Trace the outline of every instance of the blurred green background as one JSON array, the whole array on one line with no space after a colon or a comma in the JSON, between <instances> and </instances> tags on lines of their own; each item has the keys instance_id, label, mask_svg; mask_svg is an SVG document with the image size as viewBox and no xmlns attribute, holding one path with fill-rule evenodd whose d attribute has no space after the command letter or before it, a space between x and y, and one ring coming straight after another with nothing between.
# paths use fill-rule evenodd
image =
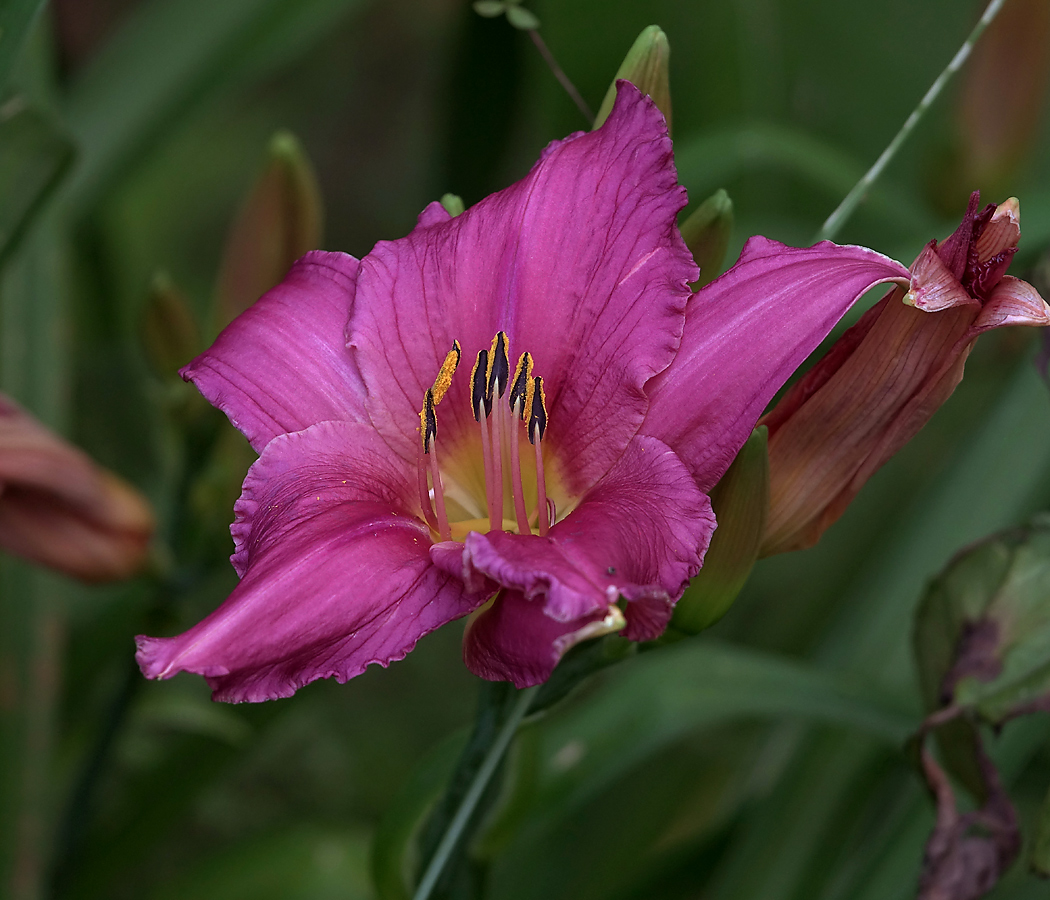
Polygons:
<instances>
[{"instance_id":1,"label":"blurred green background","mask_svg":"<svg viewBox=\"0 0 1050 900\"><path fill-rule=\"evenodd\" d=\"M230 429L148 365L138 334L153 275L164 270L194 308L208 340L215 279L230 222L263 166L271 134L289 128L315 165L325 210L324 247L364 256L376 241L405 235L424 205L449 190L471 203L522 176L548 141L587 126L524 34L455 0L4 0L0 16L0 188L27 195L0 217L0 383L3 389L149 495L159 512L161 574L116 587L86 589L5 558L0 573L0 891L15 900L364 898L375 896L368 871L369 842L379 820L425 754L472 719L478 687L460 661L458 622L425 639L406 660L343 685L315 682L291 699L238 708L212 704L202 678L146 683L133 667L133 635L179 632L216 606L234 583L227 526L250 453ZM736 606L710 634L620 665L525 731L497 823L475 853L488 860L491 898L786 900L888 900L912 896L932 809L899 747L920 716L910 653L911 614L926 581L963 545L1047 507L1050 500L1050 396L1031 363L1037 335L1007 329L982 338L957 393L913 443L878 474L816 549L763 561ZM545 41L594 109L636 34L656 22L670 37L676 159L693 204L725 187L737 211L731 257L753 232L804 245L889 140L975 23L983 5L957 0L896 0L848 4L827 0L580 0L534 3ZM967 86L966 72L950 87L838 239L866 244L909 263L929 238L946 236L975 188L990 202L1020 196L1023 238L1012 274L1032 273L1050 242L1050 120L1044 115L1050 42L1043 1L1010 0L1018 8L1008 43L1026 66ZM1034 816L1050 781L1046 722L1014 722L992 745L1026 821ZM1020 900L1047 895L1021 861L993 896ZM12 52L9 39L32 20L26 43Z\"/></svg>"}]
</instances>

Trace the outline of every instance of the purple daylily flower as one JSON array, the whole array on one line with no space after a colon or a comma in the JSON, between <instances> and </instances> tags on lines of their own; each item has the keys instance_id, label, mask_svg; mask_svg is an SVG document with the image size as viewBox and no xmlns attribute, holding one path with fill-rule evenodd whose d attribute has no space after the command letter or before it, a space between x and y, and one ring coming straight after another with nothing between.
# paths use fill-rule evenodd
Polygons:
<instances>
[{"instance_id":1,"label":"purple daylily flower","mask_svg":"<svg viewBox=\"0 0 1050 900\"><path fill-rule=\"evenodd\" d=\"M361 262L342 253L307 253L281 283L229 326L183 373L244 433L261 456L247 475L232 529L240 584L218 610L179 637L139 639L138 659L146 676L163 679L183 670L203 674L220 700L253 701L285 696L318 677L348 680L370 664L401 659L426 632L471 613L464 640L465 663L478 675L526 686L545 680L567 648L588 637L616 630L638 641L659 636L688 580L698 571L715 524L706 492L720 479L772 396L860 294L881 281L908 281L907 268L867 249L829 244L798 250L761 238L751 239L734 268L694 296L687 287L698 274L674 223L687 198L677 182L666 125L653 103L624 81L605 126L552 143L526 178L452 219L438 203L428 206L407 238L379 243Z\"/></svg>"}]
</instances>

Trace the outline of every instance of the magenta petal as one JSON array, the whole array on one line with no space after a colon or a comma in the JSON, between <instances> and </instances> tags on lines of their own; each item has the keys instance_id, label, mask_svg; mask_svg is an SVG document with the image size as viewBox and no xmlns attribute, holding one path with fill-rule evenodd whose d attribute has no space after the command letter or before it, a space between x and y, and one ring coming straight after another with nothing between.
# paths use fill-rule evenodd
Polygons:
<instances>
[{"instance_id":1,"label":"magenta petal","mask_svg":"<svg viewBox=\"0 0 1050 900\"><path fill-rule=\"evenodd\" d=\"M352 307L359 261L343 253L311 251L296 263L282 282L231 323L210 348L180 371L214 405L221 409L259 452L277 435L300 430L325 420L367 421L362 405L363 388L344 341L344 330Z\"/></svg>"},{"instance_id":2,"label":"magenta petal","mask_svg":"<svg viewBox=\"0 0 1050 900\"><path fill-rule=\"evenodd\" d=\"M641 433L656 436L675 449L706 492L717 483L752 430L768 402L859 296L878 283L896 281L906 285L911 277L905 266L866 248L823 242L813 247L797 249L760 237L750 238L735 266L696 294L688 307L681 349L671 366L646 386L652 401Z\"/></svg>"},{"instance_id":3,"label":"magenta petal","mask_svg":"<svg viewBox=\"0 0 1050 900\"><path fill-rule=\"evenodd\" d=\"M689 283L697 271L674 224L686 199L678 184L665 122L653 103L624 82L611 116L601 129L553 143L525 179L443 223L434 210L424 211L420 226L402 240L380 243L362 262L349 338L368 390L368 410L373 423L406 460L415 460L419 407L453 341L460 340L466 367L500 328L508 332L512 363L526 349L535 357L535 374L544 378L549 416L548 441L573 494L580 494L610 468L641 423L647 405L644 382L669 364L678 346ZM457 377L439 412L439 439L452 441L473 428L468 377Z\"/></svg>"},{"instance_id":4,"label":"magenta petal","mask_svg":"<svg viewBox=\"0 0 1050 900\"><path fill-rule=\"evenodd\" d=\"M553 527L548 537L517 535L503 532L471 533L465 543L462 563L505 587L520 592L558 622L570 622L605 610L622 596L631 602L645 603L646 609L628 615L628 626L648 635L654 621L666 613L699 568L716 523L707 497L698 490L684 465L670 449L653 438L636 437L611 471L584 498L577 509Z\"/></svg>"},{"instance_id":5,"label":"magenta petal","mask_svg":"<svg viewBox=\"0 0 1050 900\"><path fill-rule=\"evenodd\" d=\"M459 580L440 571L430 562L430 529L405 511L406 482L398 461L388 450L383 457L381 439L362 425L329 422L272 440L249 474L238 510L238 561L245 577L219 609L184 634L168 639L139 637L138 661L147 677L164 678L185 670L206 676L219 701L259 701L288 695L316 678L333 677L342 682L360 673L370 663L386 664L407 654L422 635L478 607L487 595L470 595Z\"/></svg>"},{"instance_id":6,"label":"magenta petal","mask_svg":"<svg viewBox=\"0 0 1050 900\"><path fill-rule=\"evenodd\" d=\"M518 591L504 591L470 619L464 636L463 647L465 665L477 676L494 681L511 681L520 689L545 682L563 655L577 643L604 631L605 610L569 623L558 622L544 614L540 603L528 600Z\"/></svg>"}]
</instances>

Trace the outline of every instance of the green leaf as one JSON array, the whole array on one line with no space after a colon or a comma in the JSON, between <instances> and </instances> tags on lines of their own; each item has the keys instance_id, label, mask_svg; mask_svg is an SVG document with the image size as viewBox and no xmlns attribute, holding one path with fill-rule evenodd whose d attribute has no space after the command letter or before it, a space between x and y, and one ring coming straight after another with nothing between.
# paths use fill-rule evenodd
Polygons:
<instances>
[{"instance_id":1,"label":"green leaf","mask_svg":"<svg viewBox=\"0 0 1050 900\"><path fill-rule=\"evenodd\" d=\"M671 627L678 632L691 635L710 627L727 612L746 582L757 558L766 522L769 505L769 472L767 430L763 425L754 431L726 473L711 492L711 500L718 524L705 557L703 566L675 607Z\"/></svg>"},{"instance_id":2,"label":"green leaf","mask_svg":"<svg viewBox=\"0 0 1050 900\"><path fill-rule=\"evenodd\" d=\"M0 110L0 260L9 254L70 166L74 155L73 145L45 116L33 109L22 107L16 99Z\"/></svg>"},{"instance_id":3,"label":"green leaf","mask_svg":"<svg viewBox=\"0 0 1050 900\"><path fill-rule=\"evenodd\" d=\"M367 900L372 896L368 886L366 841L360 834L350 831L299 825L278 832L250 838L183 868L177 876L149 895L149 900L181 900L188 897L197 900Z\"/></svg>"},{"instance_id":4,"label":"green leaf","mask_svg":"<svg viewBox=\"0 0 1050 900\"><path fill-rule=\"evenodd\" d=\"M534 30L540 28L540 21L532 12L518 5L508 5L506 9L506 16L509 23L515 28L521 30Z\"/></svg>"},{"instance_id":5,"label":"green leaf","mask_svg":"<svg viewBox=\"0 0 1050 900\"><path fill-rule=\"evenodd\" d=\"M220 91L233 89L289 63L331 30L339 20L368 5L364 0L207 0L151 0L136 7L120 29L96 55L69 90L65 117L84 154L71 187L71 201L78 211L92 204L111 180L123 172L193 106Z\"/></svg>"},{"instance_id":6,"label":"green leaf","mask_svg":"<svg viewBox=\"0 0 1050 900\"><path fill-rule=\"evenodd\" d=\"M443 795L449 778L468 739L467 729L461 729L445 739L426 755L413 771L410 777L386 810L374 835L370 860L373 884L379 900L410 900L420 862L417 841L421 831L436 803Z\"/></svg>"},{"instance_id":7,"label":"green leaf","mask_svg":"<svg viewBox=\"0 0 1050 900\"><path fill-rule=\"evenodd\" d=\"M690 286L696 290L713 281L721 272L733 227L733 204L725 190L719 189L696 208L680 226L682 237L701 271L699 280Z\"/></svg>"},{"instance_id":8,"label":"green leaf","mask_svg":"<svg viewBox=\"0 0 1050 900\"><path fill-rule=\"evenodd\" d=\"M1013 716L1050 705L1050 516L1041 516L1027 526L997 535L958 556L932 585L918 610L915 647L928 703L936 686L940 692L934 709L950 703L973 710L990 724L1000 725Z\"/></svg>"},{"instance_id":9,"label":"green leaf","mask_svg":"<svg viewBox=\"0 0 1050 900\"><path fill-rule=\"evenodd\" d=\"M705 196L743 174L765 171L792 174L835 199L845 195L865 172L865 166L854 157L801 130L766 122L731 127L676 141L675 160L680 180L692 195ZM907 192L884 185L875 185L866 204L870 211L892 224L898 233L903 224L915 229L915 236L923 241L936 232L940 224Z\"/></svg>"},{"instance_id":10,"label":"green leaf","mask_svg":"<svg viewBox=\"0 0 1050 900\"><path fill-rule=\"evenodd\" d=\"M1034 871L1043 876L1050 876L1050 792L1048 792L1040 810L1030 853L1030 866Z\"/></svg>"},{"instance_id":11,"label":"green leaf","mask_svg":"<svg viewBox=\"0 0 1050 900\"><path fill-rule=\"evenodd\" d=\"M541 761L535 808L583 801L615 782L637 763L696 729L756 717L778 719L800 718L849 726L896 745L916 724L850 680L783 657L702 639L676 644L623 663L579 705L565 713L556 712L538 725Z\"/></svg>"},{"instance_id":12,"label":"green leaf","mask_svg":"<svg viewBox=\"0 0 1050 900\"><path fill-rule=\"evenodd\" d=\"M0 6L0 89L6 86L15 63L36 20L46 4L46 0L5 0Z\"/></svg>"}]
</instances>

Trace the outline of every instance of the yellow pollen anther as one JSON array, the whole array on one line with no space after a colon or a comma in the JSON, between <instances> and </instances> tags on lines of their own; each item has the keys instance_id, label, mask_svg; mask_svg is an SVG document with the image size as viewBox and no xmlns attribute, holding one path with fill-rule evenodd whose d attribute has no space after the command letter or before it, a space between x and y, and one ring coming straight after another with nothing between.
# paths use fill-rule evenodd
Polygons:
<instances>
[{"instance_id":1,"label":"yellow pollen anther","mask_svg":"<svg viewBox=\"0 0 1050 900\"><path fill-rule=\"evenodd\" d=\"M462 355L461 344L456 340L444 360L437 375L432 389L433 401L435 408L441 402L451 385L453 376L459 364Z\"/></svg>"},{"instance_id":2,"label":"yellow pollen anther","mask_svg":"<svg viewBox=\"0 0 1050 900\"><path fill-rule=\"evenodd\" d=\"M526 351L521 354L513 377L511 381L511 388L509 396L509 403L512 410L516 409L520 418L525 419L529 408L531 383L533 367L533 360L531 354Z\"/></svg>"},{"instance_id":3,"label":"yellow pollen anther","mask_svg":"<svg viewBox=\"0 0 1050 900\"><path fill-rule=\"evenodd\" d=\"M501 397L508 386L509 371L508 340L505 332L499 330L492 340L489 351L486 372L486 385L490 396Z\"/></svg>"},{"instance_id":4,"label":"yellow pollen anther","mask_svg":"<svg viewBox=\"0 0 1050 900\"><path fill-rule=\"evenodd\" d=\"M420 413L420 432L424 454L429 454L431 442L436 435L436 419L434 393L432 389L428 389L425 394L423 406Z\"/></svg>"},{"instance_id":5,"label":"yellow pollen anther","mask_svg":"<svg viewBox=\"0 0 1050 900\"><path fill-rule=\"evenodd\" d=\"M534 390L529 408L528 435L530 442L533 443L542 438L547 426L547 414L542 377L538 376L533 379Z\"/></svg>"}]
</instances>

